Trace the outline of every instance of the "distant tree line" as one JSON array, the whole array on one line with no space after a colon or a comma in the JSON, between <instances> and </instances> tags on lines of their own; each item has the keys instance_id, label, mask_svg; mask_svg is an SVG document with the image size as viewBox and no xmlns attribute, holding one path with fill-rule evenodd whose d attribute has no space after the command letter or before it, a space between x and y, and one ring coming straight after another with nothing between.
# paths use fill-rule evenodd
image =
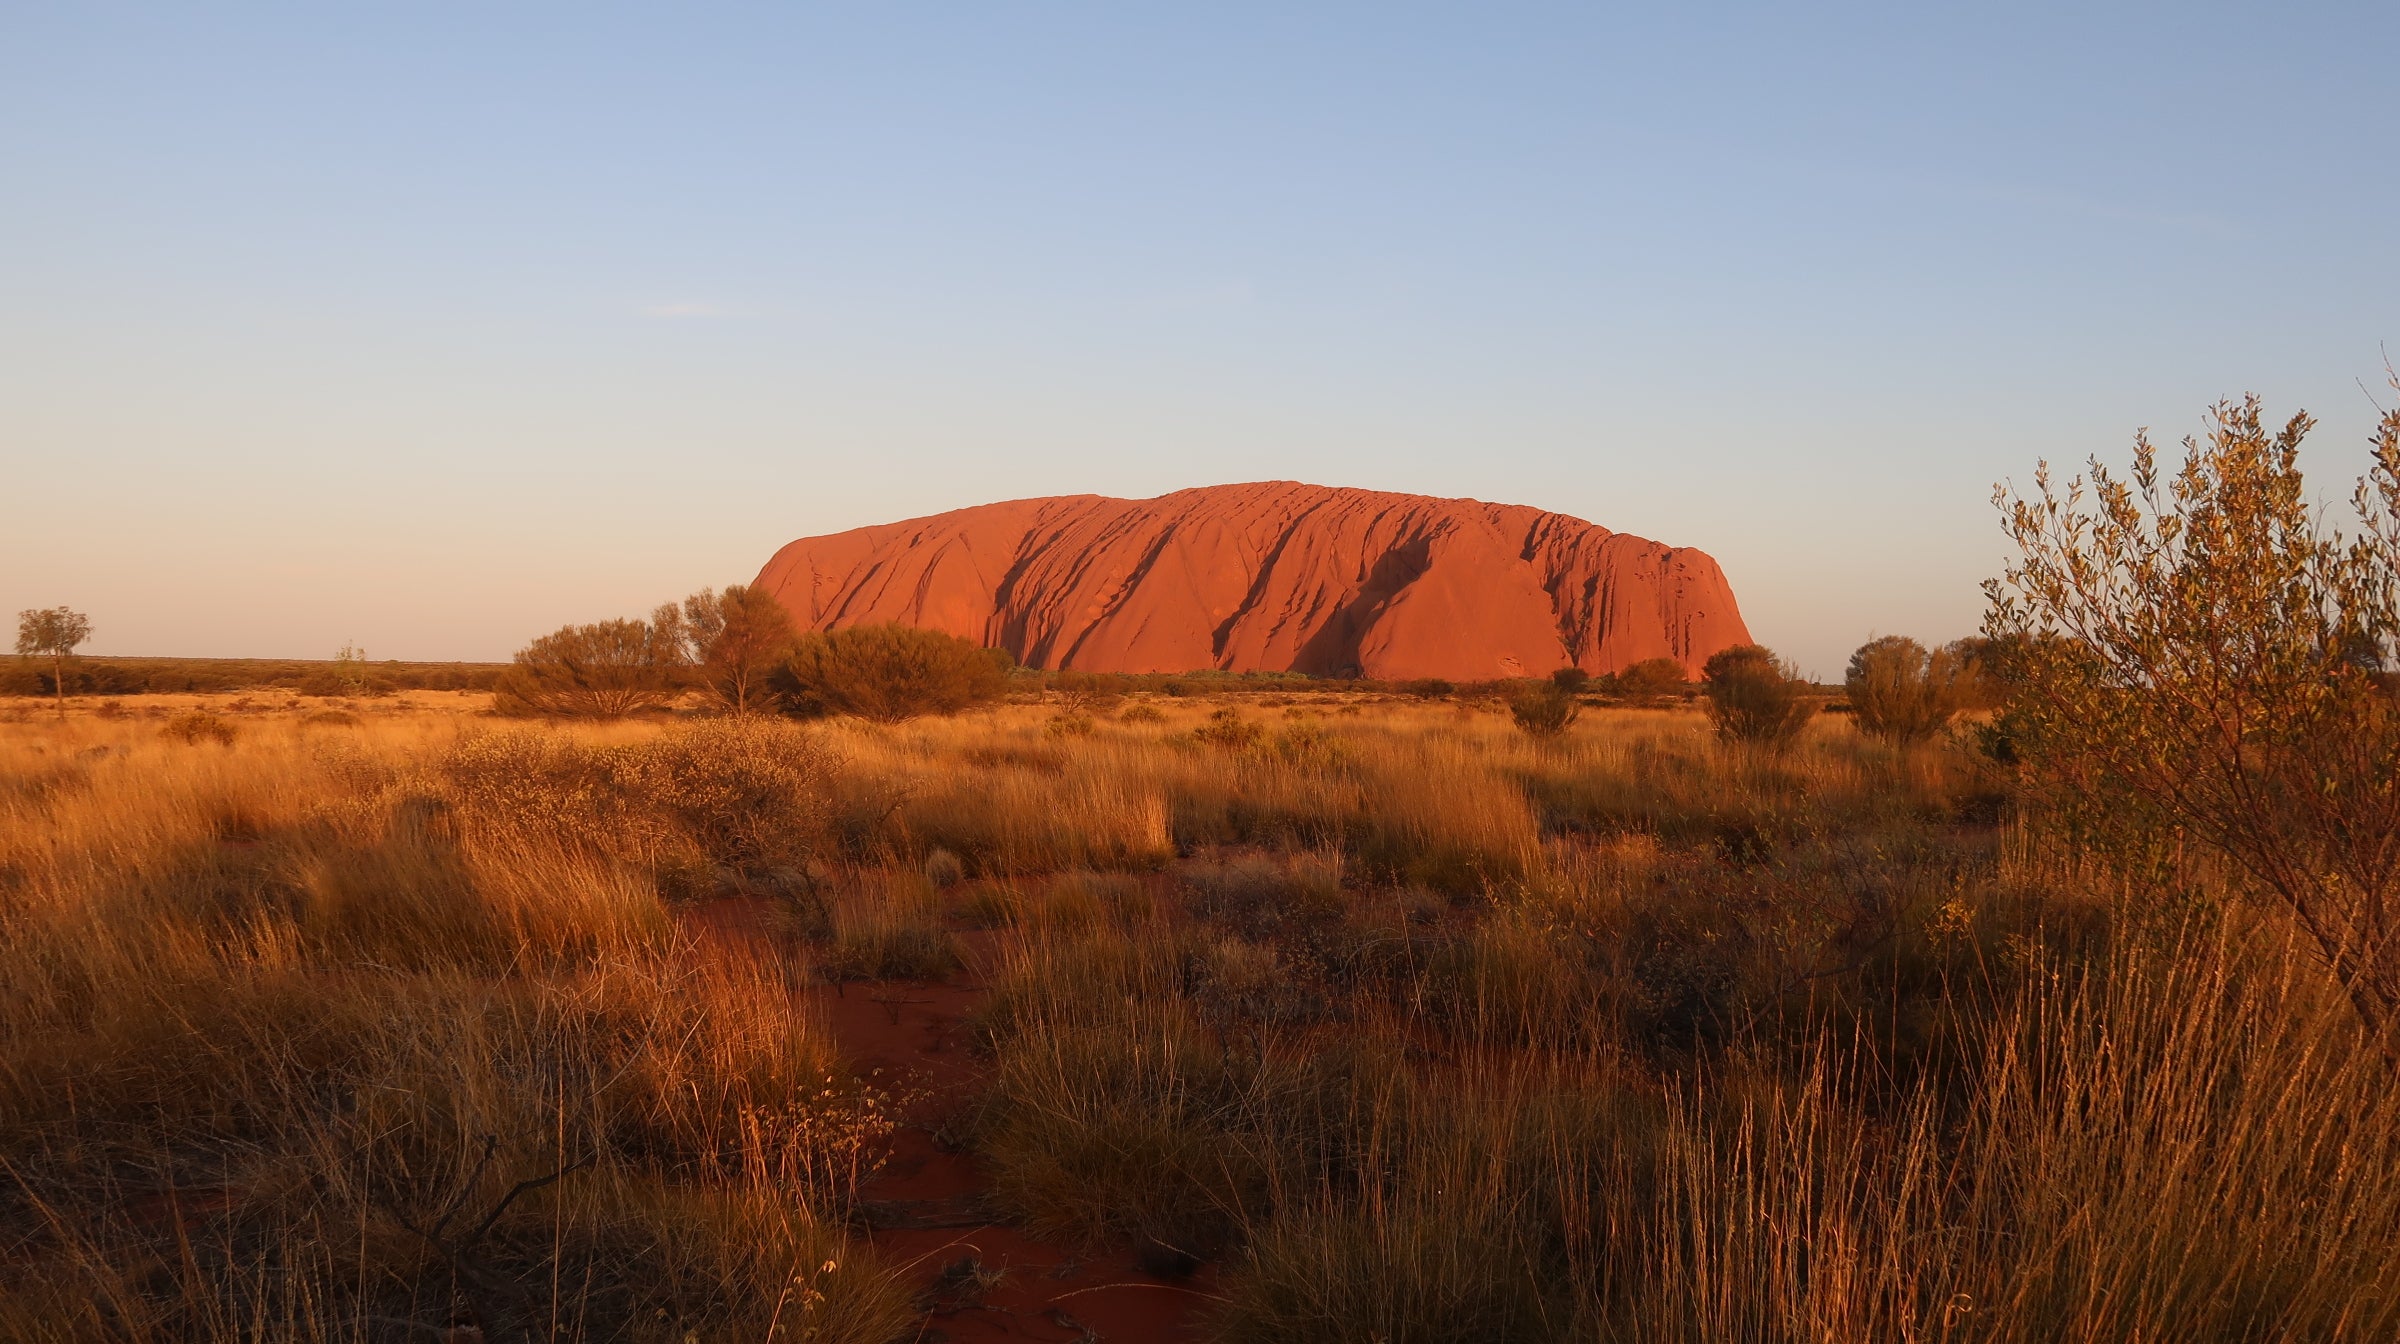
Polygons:
<instances>
[{"instance_id":1,"label":"distant tree line","mask_svg":"<svg viewBox=\"0 0 2400 1344\"><path fill-rule=\"evenodd\" d=\"M273 659L86 658L75 651L91 638L91 621L83 614L62 606L19 612L15 664L0 664L0 695L45 696L61 703L70 696L110 696L277 689L318 696L378 695L406 689L490 690L503 670L499 665L450 662L370 662L363 650L347 644L329 661Z\"/></svg>"},{"instance_id":2,"label":"distant tree line","mask_svg":"<svg viewBox=\"0 0 2400 1344\"><path fill-rule=\"evenodd\" d=\"M46 658L0 663L0 695L50 697L59 695L120 697L153 694L211 693L266 689L324 697L375 696L405 690L490 691L506 667L500 664L383 661L362 663L354 680L338 670L339 660L84 657L63 659L55 671Z\"/></svg>"}]
</instances>

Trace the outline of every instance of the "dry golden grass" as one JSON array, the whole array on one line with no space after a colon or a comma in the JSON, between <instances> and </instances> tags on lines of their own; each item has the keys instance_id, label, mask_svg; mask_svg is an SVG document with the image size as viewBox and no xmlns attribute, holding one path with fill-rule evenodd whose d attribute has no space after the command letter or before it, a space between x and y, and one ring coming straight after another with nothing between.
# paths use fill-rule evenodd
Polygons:
<instances>
[{"instance_id":1,"label":"dry golden grass","mask_svg":"<svg viewBox=\"0 0 2400 1344\"><path fill-rule=\"evenodd\" d=\"M663 905L655 873L568 829L544 833L477 792L478 742L445 717L396 717L366 730L268 722L224 745L101 720L15 730L0 750L0 1219L0 1338L380 1339L467 1313L558 1336L681 1339L694 1331L762 1337L770 1316L791 1336L882 1341L907 1321L905 1292L844 1242L839 1207L882 1151L883 1099L842 1075L830 1042L791 993L804 967L759 961L695 941ZM705 852L716 831L674 824L678 800L651 775L648 836ZM501 1209L504 1191L565 1167L572 1174Z\"/></svg>"},{"instance_id":2,"label":"dry golden grass","mask_svg":"<svg viewBox=\"0 0 2400 1344\"><path fill-rule=\"evenodd\" d=\"M1214 1326L1227 1341L2386 1340L2400 1335L2400 1090L2275 920L2215 903L2205 880L2160 893L2103 874L2009 805L2010 783L1955 745L1895 749L1822 717L1781 754L1728 747L1689 709L1588 711L1560 737L1527 737L1500 706L1298 694L1235 702L1140 696L1061 731L1057 705L1013 704L956 719L798 728L676 720L569 729L497 724L450 708L362 709L353 723L220 704L232 742L137 716L22 717L0 736L0 1339L397 1339L465 1310L548 1338L889 1340L911 1320L902 1287L841 1230L847 1200L885 1151L890 1101L849 1076L795 989L819 977L938 977L972 958L996 988L978 1023L991 1075L965 1129L1003 1202L1041 1234L1187 1251L1228 1265ZM716 937L706 914L733 895L764 936ZM461 1242L513 1183L574 1167Z\"/></svg>"}]
</instances>

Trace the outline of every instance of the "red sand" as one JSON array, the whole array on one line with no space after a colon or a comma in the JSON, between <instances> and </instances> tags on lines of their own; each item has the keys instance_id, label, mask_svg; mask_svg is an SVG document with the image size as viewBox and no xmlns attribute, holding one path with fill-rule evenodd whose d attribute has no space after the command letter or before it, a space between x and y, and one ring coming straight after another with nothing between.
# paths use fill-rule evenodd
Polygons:
<instances>
[{"instance_id":1,"label":"red sand","mask_svg":"<svg viewBox=\"0 0 2400 1344\"><path fill-rule=\"evenodd\" d=\"M981 985L856 984L810 990L854 1071L885 1087L918 1094L884 1171L861 1192L861 1212L876 1226L869 1239L889 1261L906 1266L932 1302L919 1342L994 1340L1159 1342L1199 1340L1198 1315L1211 1300L1216 1275L1209 1265L1182 1282L1138 1271L1129 1251L1083 1254L989 1219L983 1197L989 1184L970 1155L940 1149L931 1134L980 1087L984 1067L967 1049L965 1020L988 993ZM1001 1272L997 1283L982 1289L954 1268L971 1259L976 1269Z\"/></svg>"},{"instance_id":2,"label":"red sand","mask_svg":"<svg viewBox=\"0 0 2400 1344\"><path fill-rule=\"evenodd\" d=\"M1729 586L1713 558L1528 507L1278 482L1204 487L1136 501L1081 495L1008 502L791 542L757 576L807 630L891 621L937 629L1009 651L1028 666L1117 672L1294 671L1320 675L1476 680L1541 675L1570 664L1598 674L1663 656L1696 671L1711 653L1750 640Z\"/></svg>"}]
</instances>

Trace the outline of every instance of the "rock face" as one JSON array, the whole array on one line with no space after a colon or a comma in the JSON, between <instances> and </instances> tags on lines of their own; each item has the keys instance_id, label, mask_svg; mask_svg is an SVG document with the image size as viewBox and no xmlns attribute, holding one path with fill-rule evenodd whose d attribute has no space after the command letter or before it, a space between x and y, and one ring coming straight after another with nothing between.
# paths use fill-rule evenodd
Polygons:
<instances>
[{"instance_id":1,"label":"rock face","mask_svg":"<svg viewBox=\"0 0 2400 1344\"><path fill-rule=\"evenodd\" d=\"M791 542L757 576L806 630L898 621L1006 648L1027 666L1112 672L1293 671L1321 675L1472 680L1542 675L1571 664L1597 674L1668 656L1695 670L1712 652L1750 639L1730 589L1714 559L1529 507L1277 482L1195 488L1140 501L1081 495L1006 502Z\"/></svg>"}]
</instances>

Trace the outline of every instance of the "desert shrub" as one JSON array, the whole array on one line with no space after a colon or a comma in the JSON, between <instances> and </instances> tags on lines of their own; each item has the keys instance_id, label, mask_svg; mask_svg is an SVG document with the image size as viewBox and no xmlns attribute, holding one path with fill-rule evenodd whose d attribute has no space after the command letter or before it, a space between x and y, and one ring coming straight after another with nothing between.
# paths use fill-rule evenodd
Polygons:
<instances>
[{"instance_id":1,"label":"desert shrub","mask_svg":"<svg viewBox=\"0 0 2400 1344\"><path fill-rule=\"evenodd\" d=\"M1342 757L1345 748L1312 713L1296 709L1287 711L1293 719L1267 739L1267 746L1279 758L1297 764L1321 769Z\"/></svg>"},{"instance_id":2,"label":"desert shrub","mask_svg":"<svg viewBox=\"0 0 2400 1344\"><path fill-rule=\"evenodd\" d=\"M1974 670L1957 649L1946 648L1929 652L1916 641L1902 636L1886 636L1868 642L1851 655L1845 681L1849 704L1862 731L1906 744L1923 740L1942 730L1959 711L1972 703Z\"/></svg>"},{"instance_id":3,"label":"desert shrub","mask_svg":"<svg viewBox=\"0 0 2400 1344\"><path fill-rule=\"evenodd\" d=\"M1711 715L1719 733L1726 740L1780 748L1795 738L1815 708L1794 670L1760 645L1741 645L1713 654L1704 667L1704 690Z\"/></svg>"},{"instance_id":4,"label":"desert shrub","mask_svg":"<svg viewBox=\"0 0 2400 1344\"><path fill-rule=\"evenodd\" d=\"M1572 726L1581 711L1575 696L1569 691L1555 685L1531 687L1510 700L1510 712L1517 727L1530 736L1541 738L1557 737Z\"/></svg>"},{"instance_id":5,"label":"desert shrub","mask_svg":"<svg viewBox=\"0 0 2400 1344\"><path fill-rule=\"evenodd\" d=\"M616 775L635 798L668 816L710 861L728 866L751 867L805 862L817 849L827 828L831 758L814 734L778 723L702 723L657 740L618 751Z\"/></svg>"},{"instance_id":6,"label":"desert shrub","mask_svg":"<svg viewBox=\"0 0 2400 1344\"><path fill-rule=\"evenodd\" d=\"M674 696L674 676L681 661L680 636L663 622L620 619L585 625L571 625L535 640L520 652L496 685L494 707L507 715L551 715L611 719L662 706Z\"/></svg>"},{"instance_id":7,"label":"desert shrub","mask_svg":"<svg viewBox=\"0 0 2400 1344\"><path fill-rule=\"evenodd\" d=\"M1144 703L1136 703L1126 707L1118 715L1119 721L1130 724L1146 724L1162 722L1165 718L1165 714L1154 706Z\"/></svg>"},{"instance_id":8,"label":"desert shrub","mask_svg":"<svg viewBox=\"0 0 2400 1344\"><path fill-rule=\"evenodd\" d=\"M1104 715L1112 711L1125 693L1127 678L1118 675L1067 670L1056 673L1051 686L1052 695L1067 714L1087 717Z\"/></svg>"},{"instance_id":9,"label":"desert shrub","mask_svg":"<svg viewBox=\"0 0 2400 1344\"><path fill-rule=\"evenodd\" d=\"M831 824L832 758L807 730L774 722L706 722L646 743L601 748L533 732L481 734L463 741L441 764L448 794L468 824L492 836L572 845L650 869L676 887L710 880L715 868L756 869L804 864L828 841Z\"/></svg>"},{"instance_id":10,"label":"desert shrub","mask_svg":"<svg viewBox=\"0 0 2400 1344\"><path fill-rule=\"evenodd\" d=\"M1618 694L1637 699L1649 699L1682 694L1690 685L1689 673L1682 663L1672 658L1661 657L1638 661L1614 675L1614 687Z\"/></svg>"},{"instance_id":11,"label":"desert shrub","mask_svg":"<svg viewBox=\"0 0 2400 1344\"><path fill-rule=\"evenodd\" d=\"M1212 711L1208 721L1193 732L1194 739L1207 745L1231 751L1242 751L1256 746L1264 739L1264 729L1244 717L1237 709L1227 707Z\"/></svg>"},{"instance_id":12,"label":"desert shrub","mask_svg":"<svg viewBox=\"0 0 2400 1344\"><path fill-rule=\"evenodd\" d=\"M220 715L204 711L192 711L175 716L162 727L162 735L189 744L197 744L204 741L213 741L221 745L230 745L237 739L239 729Z\"/></svg>"},{"instance_id":13,"label":"desert shrub","mask_svg":"<svg viewBox=\"0 0 2400 1344\"><path fill-rule=\"evenodd\" d=\"M1427 700L1446 698L1452 695L1457 689L1452 682L1441 678L1420 678L1400 683L1399 688L1403 693Z\"/></svg>"},{"instance_id":14,"label":"desert shrub","mask_svg":"<svg viewBox=\"0 0 2400 1344\"><path fill-rule=\"evenodd\" d=\"M301 722L307 727L345 727L358 725L361 720L357 714L346 709L314 709L302 716Z\"/></svg>"},{"instance_id":15,"label":"desert shrub","mask_svg":"<svg viewBox=\"0 0 2400 1344\"><path fill-rule=\"evenodd\" d=\"M946 849L936 847L926 855L923 868L926 878L938 889L945 889L955 885L965 878L965 868L959 856Z\"/></svg>"},{"instance_id":16,"label":"desert shrub","mask_svg":"<svg viewBox=\"0 0 2400 1344\"><path fill-rule=\"evenodd\" d=\"M1585 691L1591 680L1590 674L1580 667L1570 665L1553 671L1549 679L1552 685L1568 695L1575 695Z\"/></svg>"},{"instance_id":17,"label":"desert shrub","mask_svg":"<svg viewBox=\"0 0 2400 1344\"><path fill-rule=\"evenodd\" d=\"M1090 735L1096 728L1092 718L1085 714L1068 712L1055 715L1049 719L1045 726L1045 734L1054 737L1077 737Z\"/></svg>"},{"instance_id":18,"label":"desert shrub","mask_svg":"<svg viewBox=\"0 0 2400 1344\"><path fill-rule=\"evenodd\" d=\"M1007 655L937 631L885 623L803 635L771 681L792 712L809 718L843 714L889 723L926 715L948 715L998 699L1006 685Z\"/></svg>"},{"instance_id":19,"label":"desert shrub","mask_svg":"<svg viewBox=\"0 0 2400 1344\"><path fill-rule=\"evenodd\" d=\"M2400 409L2380 420L2371 470L2353 496L2366 535L2354 543L2321 529L2297 462L2300 443L2313 423L2304 413L2270 435L2256 399L2218 406L2208 441L2187 440L2183 467L2163 483L2148 438L2138 436L2130 483L2093 461L2089 509L2081 480L2057 494L2044 467L2033 499L2007 499L2003 510L2022 557L1991 584L1987 633L2007 643L2012 747L2074 812L2086 835L2138 864L2171 863L2187 837L2213 848L2242 888L2276 902L2300 923L2393 1060L2400 1060L2400 790L2393 785L2400 721L2385 673L2400 633Z\"/></svg>"},{"instance_id":20,"label":"desert shrub","mask_svg":"<svg viewBox=\"0 0 2400 1344\"><path fill-rule=\"evenodd\" d=\"M330 670L318 670L305 674L294 687L300 694L322 698L339 698L353 694L357 688Z\"/></svg>"},{"instance_id":21,"label":"desert shrub","mask_svg":"<svg viewBox=\"0 0 2400 1344\"><path fill-rule=\"evenodd\" d=\"M721 591L703 590L686 599L682 606L681 633L698 682L724 708L738 716L774 707L773 674L788 658L798 634L786 608L768 592L753 586L734 584Z\"/></svg>"}]
</instances>

